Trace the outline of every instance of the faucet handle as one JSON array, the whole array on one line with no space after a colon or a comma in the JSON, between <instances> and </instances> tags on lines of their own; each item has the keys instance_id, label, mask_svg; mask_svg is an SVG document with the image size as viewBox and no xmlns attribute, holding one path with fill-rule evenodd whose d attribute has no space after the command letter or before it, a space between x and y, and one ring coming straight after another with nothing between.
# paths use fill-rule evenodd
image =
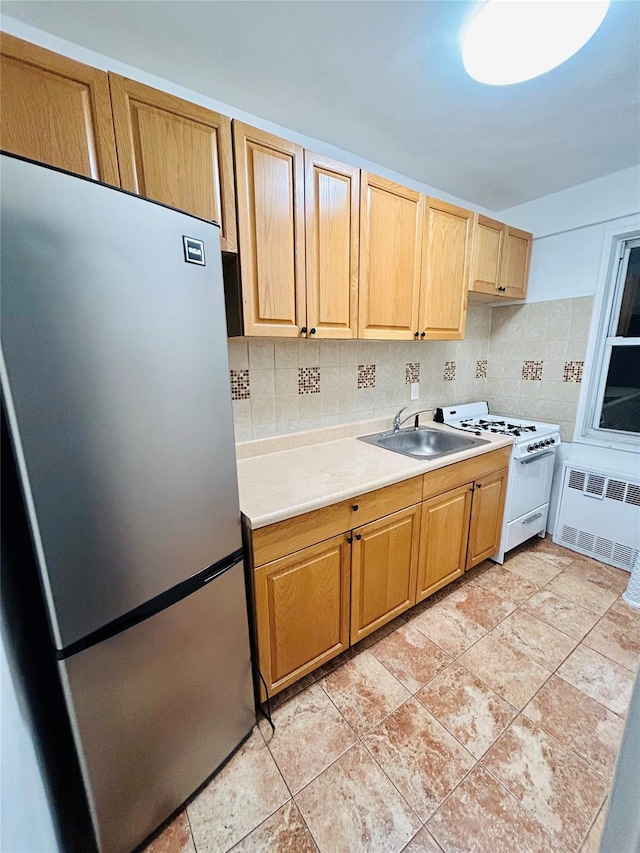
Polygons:
<instances>
[{"instance_id":1,"label":"faucet handle","mask_svg":"<svg viewBox=\"0 0 640 853\"><path fill-rule=\"evenodd\" d=\"M400 415L409 407L404 406L396 413L393 419L393 429L394 433L399 430L401 422Z\"/></svg>"}]
</instances>

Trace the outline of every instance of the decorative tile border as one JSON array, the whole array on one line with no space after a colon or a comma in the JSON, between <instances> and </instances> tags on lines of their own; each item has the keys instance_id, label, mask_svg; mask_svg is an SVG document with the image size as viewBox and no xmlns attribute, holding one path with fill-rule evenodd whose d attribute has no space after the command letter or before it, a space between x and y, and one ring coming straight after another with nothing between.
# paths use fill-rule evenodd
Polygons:
<instances>
[{"instance_id":1,"label":"decorative tile border","mask_svg":"<svg viewBox=\"0 0 640 853\"><path fill-rule=\"evenodd\" d=\"M360 364L358 367L358 380L357 385L358 389L374 388L376 384L376 364L368 365Z\"/></svg>"},{"instance_id":2,"label":"decorative tile border","mask_svg":"<svg viewBox=\"0 0 640 853\"><path fill-rule=\"evenodd\" d=\"M476 373L475 375L476 379L480 379L487 378L487 374L488 360L476 360Z\"/></svg>"},{"instance_id":3,"label":"decorative tile border","mask_svg":"<svg viewBox=\"0 0 640 853\"><path fill-rule=\"evenodd\" d=\"M232 400L237 400L250 399L250 390L249 369L244 369L240 370L232 369L230 371L230 379L232 396Z\"/></svg>"},{"instance_id":4,"label":"decorative tile border","mask_svg":"<svg viewBox=\"0 0 640 853\"><path fill-rule=\"evenodd\" d=\"M445 361L444 368L443 381L450 381L455 380L456 376L456 361Z\"/></svg>"},{"instance_id":5,"label":"decorative tile border","mask_svg":"<svg viewBox=\"0 0 640 853\"><path fill-rule=\"evenodd\" d=\"M581 383L583 374L584 361L567 361L564 366L563 373L563 382L570 382Z\"/></svg>"},{"instance_id":6,"label":"decorative tile border","mask_svg":"<svg viewBox=\"0 0 640 853\"><path fill-rule=\"evenodd\" d=\"M405 384L409 384L413 383L420 382L420 363L413 362L411 363L406 363L405 378Z\"/></svg>"},{"instance_id":7,"label":"decorative tile border","mask_svg":"<svg viewBox=\"0 0 640 853\"><path fill-rule=\"evenodd\" d=\"M306 367L304 368L298 368L298 393L299 395L320 393L320 367Z\"/></svg>"},{"instance_id":8,"label":"decorative tile border","mask_svg":"<svg viewBox=\"0 0 640 853\"><path fill-rule=\"evenodd\" d=\"M522 379L525 380L541 381L542 377L543 361L529 361L525 360L523 363L522 372Z\"/></svg>"}]
</instances>

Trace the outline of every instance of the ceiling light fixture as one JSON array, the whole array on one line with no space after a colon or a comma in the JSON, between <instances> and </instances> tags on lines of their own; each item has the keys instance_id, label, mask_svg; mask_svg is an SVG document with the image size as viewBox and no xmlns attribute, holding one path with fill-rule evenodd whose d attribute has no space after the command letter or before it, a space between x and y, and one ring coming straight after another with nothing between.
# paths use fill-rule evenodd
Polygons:
<instances>
[{"instance_id":1,"label":"ceiling light fixture","mask_svg":"<svg viewBox=\"0 0 640 853\"><path fill-rule=\"evenodd\" d=\"M469 75L480 82L490 85L505 85L524 81L540 75L561 64L577 52L594 34L604 19L609 6L609 0L488 0L471 20L463 36L463 64Z\"/></svg>"}]
</instances>

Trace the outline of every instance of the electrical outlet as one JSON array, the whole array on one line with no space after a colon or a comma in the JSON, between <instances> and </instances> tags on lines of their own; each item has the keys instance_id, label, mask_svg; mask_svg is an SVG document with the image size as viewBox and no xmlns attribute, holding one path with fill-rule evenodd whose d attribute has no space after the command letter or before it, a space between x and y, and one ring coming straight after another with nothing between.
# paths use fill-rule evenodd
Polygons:
<instances>
[{"instance_id":1,"label":"electrical outlet","mask_svg":"<svg viewBox=\"0 0 640 853\"><path fill-rule=\"evenodd\" d=\"M414 401L419 399L419 383L415 382L410 383L410 400Z\"/></svg>"}]
</instances>

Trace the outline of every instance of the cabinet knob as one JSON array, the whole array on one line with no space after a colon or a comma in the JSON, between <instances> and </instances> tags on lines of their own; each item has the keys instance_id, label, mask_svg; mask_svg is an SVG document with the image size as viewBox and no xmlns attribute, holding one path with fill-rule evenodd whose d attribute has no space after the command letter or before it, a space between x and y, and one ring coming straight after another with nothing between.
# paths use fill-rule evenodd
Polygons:
<instances>
[{"instance_id":1,"label":"cabinet knob","mask_svg":"<svg viewBox=\"0 0 640 853\"><path fill-rule=\"evenodd\" d=\"M417 330L414 335L415 338L417 339L419 337L419 333Z\"/></svg>"},{"instance_id":2,"label":"cabinet knob","mask_svg":"<svg viewBox=\"0 0 640 853\"><path fill-rule=\"evenodd\" d=\"M311 328L309 333L312 335L316 333L316 328Z\"/></svg>"},{"instance_id":3,"label":"cabinet knob","mask_svg":"<svg viewBox=\"0 0 640 853\"><path fill-rule=\"evenodd\" d=\"M427 332L423 331L420 336L421 339L424 339L426 335L426 333Z\"/></svg>"},{"instance_id":4,"label":"cabinet knob","mask_svg":"<svg viewBox=\"0 0 640 853\"><path fill-rule=\"evenodd\" d=\"M353 538L352 536L348 536L346 541L350 544L353 542Z\"/></svg>"},{"instance_id":5,"label":"cabinet knob","mask_svg":"<svg viewBox=\"0 0 640 853\"><path fill-rule=\"evenodd\" d=\"M353 511L357 511L359 509L359 505L358 504L354 504L352 507Z\"/></svg>"},{"instance_id":6,"label":"cabinet knob","mask_svg":"<svg viewBox=\"0 0 640 853\"><path fill-rule=\"evenodd\" d=\"M504 286L499 286L498 289L500 292L504 292L506 289L506 287Z\"/></svg>"},{"instance_id":7,"label":"cabinet knob","mask_svg":"<svg viewBox=\"0 0 640 853\"><path fill-rule=\"evenodd\" d=\"M476 488L480 489L482 486L482 484L478 482L475 484Z\"/></svg>"},{"instance_id":8,"label":"cabinet knob","mask_svg":"<svg viewBox=\"0 0 640 853\"><path fill-rule=\"evenodd\" d=\"M303 326L300 331L301 331L301 334L306 334L307 332L307 327L305 326Z\"/></svg>"},{"instance_id":9,"label":"cabinet knob","mask_svg":"<svg viewBox=\"0 0 640 853\"><path fill-rule=\"evenodd\" d=\"M362 537L361 534L356 534L355 538L359 541Z\"/></svg>"}]
</instances>

